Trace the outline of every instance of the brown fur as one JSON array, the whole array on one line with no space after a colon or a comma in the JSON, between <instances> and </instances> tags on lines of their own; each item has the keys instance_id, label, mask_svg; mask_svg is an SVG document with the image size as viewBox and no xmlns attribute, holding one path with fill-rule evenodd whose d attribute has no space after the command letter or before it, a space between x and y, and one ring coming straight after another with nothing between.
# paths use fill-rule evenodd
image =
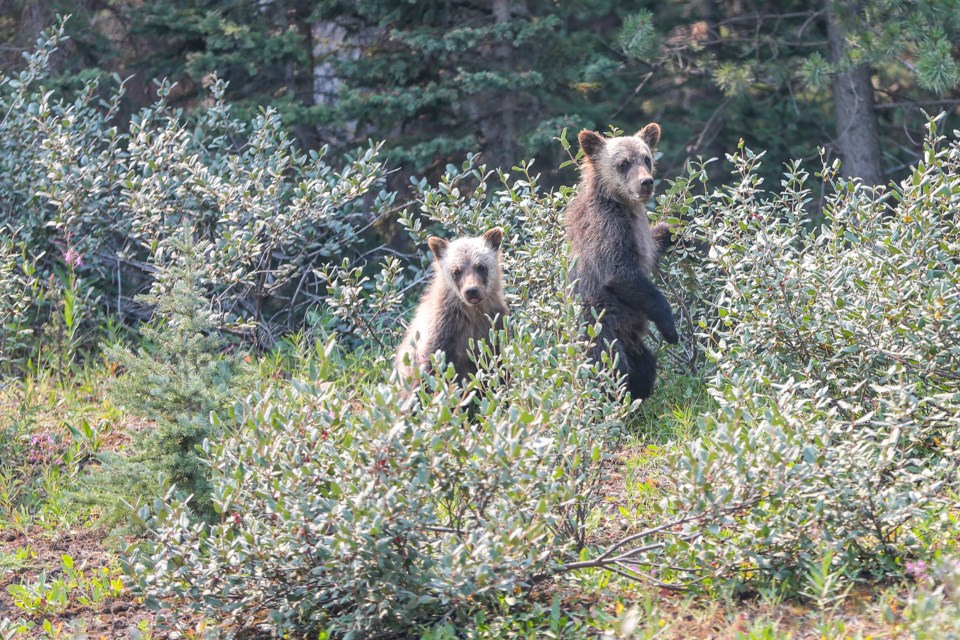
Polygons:
<instances>
[{"instance_id":1,"label":"brown fur","mask_svg":"<svg viewBox=\"0 0 960 640\"><path fill-rule=\"evenodd\" d=\"M604 312L601 332L589 356L595 359L612 343L619 358L618 366L621 373L627 376L629 389L634 397L645 398L651 394L656 373L656 358L640 340L648 332L648 321L654 321L667 341L675 343L678 339L671 309L665 298L652 282L651 277L662 254L671 243L671 228L663 222L650 229L647 213L647 201L653 194L653 168L654 152L660 138L660 126L652 122L634 136L606 139L591 130L579 133L580 145L585 154L579 191L566 209L566 229L576 267L572 277L578 279L577 289L583 301L586 319L592 322L594 312Z\"/></svg>"},{"instance_id":2,"label":"brown fur","mask_svg":"<svg viewBox=\"0 0 960 640\"><path fill-rule=\"evenodd\" d=\"M431 355L437 351L444 352L447 363L452 363L461 382L477 371L469 356L469 342L487 338L493 318L497 329L502 328L502 319L508 312L503 296L503 281L499 251L504 231L494 227L480 237L458 239L451 242L435 237L429 238L428 243L436 258L434 265L434 276L420 303L397 353L395 364L402 378L410 378L418 369L429 370Z\"/></svg>"}]
</instances>

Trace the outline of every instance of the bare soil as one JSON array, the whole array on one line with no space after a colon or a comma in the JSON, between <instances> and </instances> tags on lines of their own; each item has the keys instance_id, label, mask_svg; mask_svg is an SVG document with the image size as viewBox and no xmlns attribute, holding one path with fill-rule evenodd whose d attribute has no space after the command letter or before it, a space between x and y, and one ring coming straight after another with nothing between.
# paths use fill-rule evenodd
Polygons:
<instances>
[{"instance_id":1,"label":"bare soil","mask_svg":"<svg viewBox=\"0 0 960 640\"><path fill-rule=\"evenodd\" d=\"M33 527L25 534L8 531L0 535L0 554L11 554L27 546L32 556L24 567L10 570L0 575L0 616L29 620L39 625L46 619L56 626L60 625L64 629L84 630L89 639L128 639L140 622L152 618L152 614L131 596L108 600L97 608L71 604L66 610L31 616L18 609L6 587L11 584L34 581L41 571L46 570L48 579L56 579L61 571L61 557L66 554L72 557L77 568L82 567L86 570L109 566L115 554L104 546L106 531L78 528L52 533Z\"/></svg>"}]
</instances>

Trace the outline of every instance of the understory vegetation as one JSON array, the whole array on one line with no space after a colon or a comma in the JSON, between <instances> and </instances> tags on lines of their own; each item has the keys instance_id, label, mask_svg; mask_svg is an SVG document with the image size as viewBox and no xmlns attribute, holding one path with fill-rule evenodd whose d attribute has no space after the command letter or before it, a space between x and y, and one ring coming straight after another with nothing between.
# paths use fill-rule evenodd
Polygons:
<instances>
[{"instance_id":1,"label":"understory vegetation","mask_svg":"<svg viewBox=\"0 0 960 640\"><path fill-rule=\"evenodd\" d=\"M54 33L28 59L25 71L0 79L0 538L0 638L98 634L104 611L125 615L124 632L133 637L505 638L802 637L952 637L960 633L960 450L960 143L930 120L922 160L900 184L869 189L840 177L837 162L789 163L775 186L760 178L763 156L742 145L724 159L731 180L714 187L703 162L659 186L654 216L675 223L677 240L659 278L678 316L682 344L662 347L656 395L644 404L626 397L608 362L588 363L583 354L597 323L585 326L568 282L562 211L571 190L544 190L532 165L491 172L474 155L435 181L414 180L404 195L386 189L387 170L374 143L339 167L297 148L269 109L251 121L235 119L215 82L204 115L191 119L167 105L162 84L158 103L121 126L114 109L122 89L91 86L77 96L62 96L43 85ZM463 387L444 362L415 389L392 373L391 356L428 274L427 236L476 235L495 225L502 227L509 319L475 350L479 373ZM48 543L67 530L78 551ZM374 230L384 224L395 237L377 246ZM572 155L565 130L558 143Z\"/></svg>"}]
</instances>

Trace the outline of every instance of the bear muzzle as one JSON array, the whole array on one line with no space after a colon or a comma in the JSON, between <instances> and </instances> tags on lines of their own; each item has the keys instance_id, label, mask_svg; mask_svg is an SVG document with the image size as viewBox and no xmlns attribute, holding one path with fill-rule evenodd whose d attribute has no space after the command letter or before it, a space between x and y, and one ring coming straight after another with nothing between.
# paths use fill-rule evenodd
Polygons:
<instances>
[{"instance_id":1,"label":"bear muzzle","mask_svg":"<svg viewBox=\"0 0 960 640\"><path fill-rule=\"evenodd\" d=\"M482 292L479 286L474 285L464 288L463 293L463 297L469 304L474 305L479 304L483 298Z\"/></svg>"},{"instance_id":2,"label":"bear muzzle","mask_svg":"<svg viewBox=\"0 0 960 640\"><path fill-rule=\"evenodd\" d=\"M651 197L653 193L654 187L654 180L651 178L645 178L640 181L639 190L639 197L643 199Z\"/></svg>"}]
</instances>

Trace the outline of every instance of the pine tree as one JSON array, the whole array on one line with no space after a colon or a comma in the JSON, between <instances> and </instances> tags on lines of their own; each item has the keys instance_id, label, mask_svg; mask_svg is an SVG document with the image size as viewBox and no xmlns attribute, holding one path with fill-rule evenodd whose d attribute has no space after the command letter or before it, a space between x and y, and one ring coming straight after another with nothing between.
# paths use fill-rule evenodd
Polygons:
<instances>
[{"instance_id":1,"label":"pine tree","mask_svg":"<svg viewBox=\"0 0 960 640\"><path fill-rule=\"evenodd\" d=\"M254 116L265 106L272 106L297 135L304 147L315 148L324 141L317 138L318 113L314 107L311 26L315 3L304 0L269 0L261 2L242 0L165 0L139 3L128 11L132 32L141 43L139 54L131 61L131 65L149 78L167 78L178 83L177 91L170 97L182 106L197 108L206 93L206 87L214 76L228 80L226 97L241 120Z\"/></svg>"},{"instance_id":2,"label":"pine tree","mask_svg":"<svg viewBox=\"0 0 960 640\"><path fill-rule=\"evenodd\" d=\"M559 4L549 0L471 0L454 4L437 0L413 3L403 0L224 2L209 0L174 0L145 3L130 15L144 44L140 65L148 76L166 76L179 82L177 95L184 105L197 106L205 79L214 73L229 82L227 98L244 113L268 104L275 107L306 148L326 144L342 149L364 144L369 139L388 141L384 152L407 175L441 168L479 150L488 164L508 168L524 158L545 152L551 154L541 165L547 171L559 165L561 151L554 139L564 126L605 128L622 89L613 73L617 64L606 52L621 20L620 12L645 5L637 0L625 3L608 0Z\"/></svg>"},{"instance_id":3,"label":"pine tree","mask_svg":"<svg viewBox=\"0 0 960 640\"><path fill-rule=\"evenodd\" d=\"M960 37L960 1L906 3L895 0L843 0L725 3L714 0L696 0L660 6L655 13L640 13L624 21L620 42L657 40L658 46L637 52L625 47L625 56L634 66L637 85L636 99L670 114L664 138L667 144L679 134L690 155L720 156L731 151L742 136L751 147L767 150L767 171L772 179L784 160L816 156L819 145L843 159L845 172L873 185L889 179L892 171L915 159L926 107L935 113L941 106L956 109L960 70L952 46ZM683 155L666 150L669 157L682 162ZM664 171L680 170L662 165Z\"/></svg>"},{"instance_id":4,"label":"pine tree","mask_svg":"<svg viewBox=\"0 0 960 640\"><path fill-rule=\"evenodd\" d=\"M614 36L621 7L642 6L639 2L616 3L605 0L581 3L560 3L538 0L467 1L455 5L438 1L412 3L395 0L365 0L354 4L357 12L353 19L367 25L361 54L336 62L343 79L342 99L332 116L354 124L359 135L386 138L390 155L399 165L429 172L472 152L480 150L486 163L508 169L525 157L545 156L540 169L548 172L559 164L560 147L553 140L563 128L606 127L618 90L613 72L614 63L606 53L608 40Z\"/></svg>"},{"instance_id":5,"label":"pine tree","mask_svg":"<svg viewBox=\"0 0 960 640\"><path fill-rule=\"evenodd\" d=\"M140 327L144 345L132 352L118 346L109 349L106 356L119 362L124 373L111 388L112 400L130 413L154 421L153 427L132 434L133 442L130 455L108 455L104 457L103 475L92 486L100 486L101 504L119 497L131 503L157 494L158 484L167 481L174 483L181 495L193 495L193 508L199 516L208 517L212 515L207 474L198 450L203 441L218 433L210 414L221 414L250 383L251 378L238 360L224 353L225 341L220 335L218 323L202 288L202 245L194 244L185 228L173 246L179 257L159 272L150 292L139 300L155 307L152 321Z\"/></svg>"}]
</instances>

